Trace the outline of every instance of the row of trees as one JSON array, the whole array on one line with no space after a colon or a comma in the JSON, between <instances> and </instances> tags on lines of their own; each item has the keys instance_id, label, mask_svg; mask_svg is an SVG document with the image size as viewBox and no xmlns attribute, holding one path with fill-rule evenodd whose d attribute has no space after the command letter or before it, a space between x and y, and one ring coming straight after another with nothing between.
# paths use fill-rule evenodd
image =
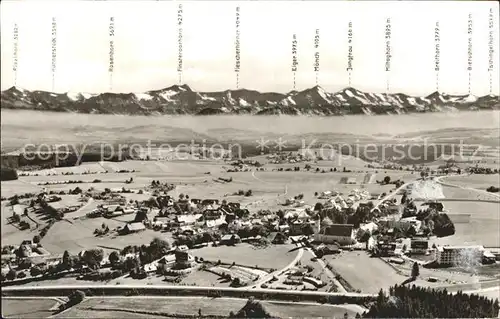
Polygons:
<instances>
[{"instance_id":1,"label":"row of trees","mask_svg":"<svg viewBox=\"0 0 500 319\"><path fill-rule=\"evenodd\" d=\"M18 175L16 170L12 168L3 166L1 168L0 175L0 179L1 181L16 180L18 179Z\"/></svg>"},{"instance_id":2,"label":"row of trees","mask_svg":"<svg viewBox=\"0 0 500 319\"><path fill-rule=\"evenodd\" d=\"M414 285L410 287L406 286L395 286L390 288L388 296L383 290L380 290L377 300L371 307L369 311L363 316L366 318L490 318L498 316L499 306L498 299L493 300L477 295L471 295L460 292L456 294L451 294L445 290L438 290L427 288L417 287Z\"/></svg>"}]
</instances>

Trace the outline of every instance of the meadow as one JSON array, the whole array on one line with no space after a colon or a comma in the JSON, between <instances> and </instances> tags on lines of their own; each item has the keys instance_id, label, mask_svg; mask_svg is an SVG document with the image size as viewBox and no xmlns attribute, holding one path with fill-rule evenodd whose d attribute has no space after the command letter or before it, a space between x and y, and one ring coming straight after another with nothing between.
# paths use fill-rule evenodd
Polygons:
<instances>
[{"instance_id":1,"label":"meadow","mask_svg":"<svg viewBox=\"0 0 500 319\"><path fill-rule=\"evenodd\" d=\"M1 305L2 303L2 317L7 318L45 318L53 314L50 310L57 302L56 300L50 298L26 299L10 299L2 298Z\"/></svg>"},{"instance_id":2,"label":"meadow","mask_svg":"<svg viewBox=\"0 0 500 319\"><path fill-rule=\"evenodd\" d=\"M438 239L438 244L461 245L483 245L486 247L493 247L498 248L500 245L500 235L499 231L500 217L500 204L487 202L473 202L452 201L444 203L445 209L454 214L470 214L470 223L455 223L455 235Z\"/></svg>"},{"instance_id":3,"label":"meadow","mask_svg":"<svg viewBox=\"0 0 500 319\"><path fill-rule=\"evenodd\" d=\"M120 317L140 318L141 312L153 311L159 314L182 315L197 315L200 308L203 315L223 315L227 316L231 311L236 312L246 304L246 299L226 298L182 298L178 297L166 298L142 298L135 296L129 298L125 297L119 298L107 298L103 299L95 298L89 299L74 307L70 310L58 316L62 318L89 317L97 316L101 318L109 315L108 318L122 316ZM297 304L282 303L269 301L262 301L263 305L272 315L280 317L342 317L347 312L350 316L354 316L358 312L362 312L363 308L356 305L343 305ZM155 318L155 315L147 317Z\"/></svg>"}]
</instances>

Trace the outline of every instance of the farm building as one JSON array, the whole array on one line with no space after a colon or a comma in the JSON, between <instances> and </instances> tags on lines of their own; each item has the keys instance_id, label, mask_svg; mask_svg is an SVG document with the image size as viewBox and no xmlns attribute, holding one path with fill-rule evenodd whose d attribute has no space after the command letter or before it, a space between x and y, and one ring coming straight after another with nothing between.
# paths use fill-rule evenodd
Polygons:
<instances>
[{"instance_id":1,"label":"farm building","mask_svg":"<svg viewBox=\"0 0 500 319\"><path fill-rule=\"evenodd\" d=\"M364 176L363 180L363 184L372 184L376 183L376 174L372 173L368 173Z\"/></svg>"},{"instance_id":2,"label":"farm building","mask_svg":"<svg viewBox=\"0 0 500 319\"><path fill-rule=\"evenodd\" d=\"M175 263L176 259L175 254L168 254L170 255L166 255L159 260L157 264L157 269L161 271L167 270L168 269L172 267Z\"/></svg>"},{"instance_id":3,"label":"farm building","mask_svg":"<svg viewBox=\"0 0 500 319\"><path fill-rule=\"evenodd\" d=\"M287 235L281 232L272 232L268 237L268 238L272 244L284 244L286 243L288 239Z\"/></svg>"},{"instance_id":4,"label":"farm building","mask_svg":"<svg viewBox=\"0 0 500 319\"><path fill-rule=\"evenodd\" d=\"M175 252L175 265L184 268L188 268L192 266L194 262L194 257L186 250L177 249Z\"/></svg>"},{"instance_id":5,"label":"farm building","mask_svg":"<svg viewBox=\"0 0 500 319\"><path fill-rule=\"evenodd\" d=\"M422 239L413 239L415 240L411 240L411 250L412 254L424 254L428 251L429 247L429 244L428 240Z\"/></svg>"},{"instance_id":6,"label":"farm building","mask_svg":"<svg viewBox=\"0 0 500 319\"><path fill-rule=\"evenodd\" d=\"M341 178L339 183L342 184L356 184L356 178L354 177L343 177Z\"/></svg>"},{"instance_id":7,"label":"farm building","mask_svg":"<svg viewBox=\"0 0 500 319\"><path fill-rule=\"evenodd\" d=\"M378 241L376 246L375 249L376 254L382 256L393 256L395 253L396 247L396 243L389 241L381 240L379 241Z\"/></svg>"},{"instance_id":8,"label":"farm building","mask_svg":"<svg viewBox=\"0 0 500 319\"><path fill-rule=\"evenodd\" d=\"M137 232L142 231L146 229L144 224L140 222L134 222L136 223L131 223L127 224L122 228L122 232L125 234L128 234Z\"/></svg>"}]
</instances>

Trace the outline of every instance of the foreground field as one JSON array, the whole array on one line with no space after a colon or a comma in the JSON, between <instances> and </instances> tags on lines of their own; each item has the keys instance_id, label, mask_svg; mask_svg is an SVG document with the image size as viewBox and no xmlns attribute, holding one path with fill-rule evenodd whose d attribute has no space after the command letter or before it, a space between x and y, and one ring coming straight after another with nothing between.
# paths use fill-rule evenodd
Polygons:
<instances>
[{"instance_id":1,"label":"foreground field","mask_svg":"<svg viewBox=\"0 0 500 319\"><path fill-rule=\"evenodd\" d=\"M231 311L236 312L246 304L246 299L219 298L215 299L190 297L186 298L175 297L169 298L142 298L134 296L135 297L112 298L92 298L85 301L66 312L62 313L56 317L65 318L74 318L91 317L108 318L125 317L132 318L150 312L156 313L158 318L162 315L162 317L172 317L184 315L198 315L198 310L201 310L202 315L228 315ZM281 303L269 301L262 301L263 305L272 315L280 317L295 317L299 318L312 317L342 317L347 312L350 316L354 316L358 312L362 313L364 309L356 305L350 305L332 306L334 305L297 304ZM149 318L157 318L150 313Z\"/></svg>"},{"instance_id":2,"label":"foreground field","mask_svg":"<svg viewBox=\"0 0 500 319\"><path fill-rule=\"evenodd\" d=\"M377 258L372 258L364 251L362 252L344 252L339 255L327 256L325 258L342 277L355 289L359 289L364 293L376 293L381 289L387 290L390 286L399 285L408 278L399 274L383 261Z\"/></svg>"},{"instance_id":3,"label":"foreground field","mask_svg":"<svg viewBox=\"0 0 500 319\"><path fill-rule=\"evenodd\" d=\"M56 300L48 298L44 299L40 298L36 299L8 299L2 298L2 318L45 318L53 314L49 309L53 307L57 302Z\"/></svg>"}]
</instances>

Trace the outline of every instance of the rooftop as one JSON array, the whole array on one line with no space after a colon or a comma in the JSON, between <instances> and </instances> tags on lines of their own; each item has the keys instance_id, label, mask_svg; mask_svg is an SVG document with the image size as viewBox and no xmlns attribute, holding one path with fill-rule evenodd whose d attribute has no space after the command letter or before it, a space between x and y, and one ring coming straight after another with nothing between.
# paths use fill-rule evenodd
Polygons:
<instances>
[{"instance_id":1,"label":"rooftop","mask_svg":"<svg viewBox=\"0 0 500 319\"><path fill-rule=\"evenodd\" d=\"M334 236L338 236L351 237L354 226L355 225L349 224L334 224L324 228L321 232L322 234L327 235Z\"/></svg>"}]
</instances>

